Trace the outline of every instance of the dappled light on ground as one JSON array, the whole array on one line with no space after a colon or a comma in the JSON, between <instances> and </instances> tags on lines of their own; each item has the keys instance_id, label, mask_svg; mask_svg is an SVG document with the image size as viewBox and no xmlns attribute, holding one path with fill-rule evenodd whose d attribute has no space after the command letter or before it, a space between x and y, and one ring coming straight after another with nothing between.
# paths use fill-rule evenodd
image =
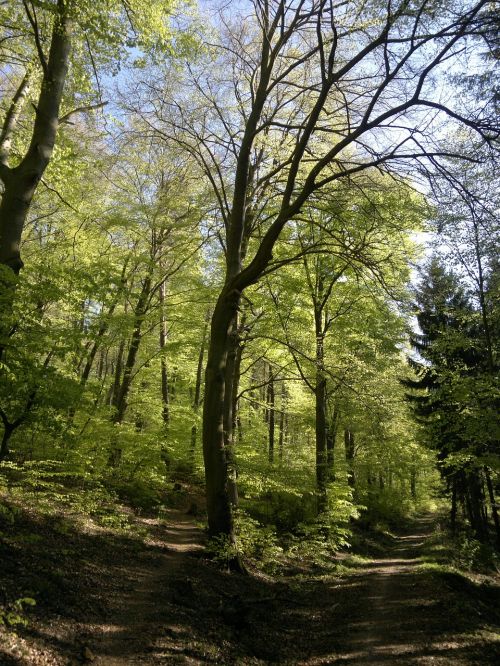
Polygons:
<instances>
[{"instance_id":1,"label":"dappled light on ground","mask_svg":"<svg viewBox=\"0 0 500 666\"><path fill-rule=\"evenodd\" d=\"M483 605L475 605L426 570L426 534L431 528L428 518L421 521L412 532L393 537L385 554L371 559L348 555L351 566L338 575L332 570L315 569L314 573L273 577L254 572L245 577L222 571L204 556L205 533L181 510L168 510L161 518L137 516L134 523L141 537L83 530L26 513L17 519L18 538L4 543L2 556L5 563L2 582L8 595L15 594L8 586L31 593L38 599L27 626L16 635L4 631L0 652L0 664L23 666L64 666L91 663L101 666L122 666L166 664L295 664L305 666L334 664L396 666L497 664L500 650L494 631L495 614L485 619ZM36 532L44 536L44 550L25 536Z\"/></svg>"}]
</instances>

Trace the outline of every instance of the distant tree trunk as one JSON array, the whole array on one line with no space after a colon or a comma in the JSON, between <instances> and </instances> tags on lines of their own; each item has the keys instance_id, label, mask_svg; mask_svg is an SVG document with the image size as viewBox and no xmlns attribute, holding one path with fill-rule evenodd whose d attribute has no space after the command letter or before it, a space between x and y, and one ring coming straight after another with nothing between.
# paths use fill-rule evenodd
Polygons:
<instances>
[{"instance_id":1,"label":"distant tree trunk","mask_svg":"<svg viewBox=\"0 0 500 666\"><path fill-rule=\"evenodd\" d=\"M485 541L487 538L487 526L485 522L484 514L482 504L482 494L480 484L480 480L476 471L474 470L469 470L466 476L467 484L467 492L469 519L472 528L476 534L477 538L481 541Z\"/></svg>"},{"instance_id":2,"label":"distant tree trunk","mask_svg":"<svg viewBox=\"0 0 500 666\"><path fill-rule=\"evenodd\" d=\"M251 407L254 412L257 412L260 408L258 395L254 387L256 387L260 382L260 371L258 363L255 363L252 368L251 379L250 378L251 386L249 392L249 398Z\"/></svg>"},{"instance_id":3,"label":"distant tree trunk","mask_svg":"<svg viewBox=\"0 0 500 666\"><path fill-rule=\"evenodd\" d=\"M97 375L100 382L108 375L107 353L103 353L101 348L99 355L99 360L98 364Z\"/></svg>"},{"instance_id":4,"label":"distant tree trunk","mask_svg":"<svg viewBox=\"0 0 500 666\"><path fill-rule=\"evenodd\" d=\"M281 393L280 408L278 426L279 435L278 438L278 453L280 462L283 458L283 454L285 436L286 420L286 403L287 397L285 381L283 380L281 383Z\"/></svg>"},{"instance_id":5,"label":"distant tree trunk","mask_svg":"<svg viewBox=\"0 0 500 666\"><path fill-rule=\"evenodd\" d=\"M133 377L133 372L135 365L142 338L142 329L143 321L147 311L148 298L150 294L151 286L151 277L149 274L144 280L134 311L134 325L130 344L123 370L123 374L117 392L114 397L114 405L116 410L111 421L116 424L122 424L128 404L128 397ZM110 454L108 462L110 467L117 467L121 460L122 454L122 450L115 438L111 444Z\"/></svg>"},{"instance_id":6,"label":"distant tree trunk","mask_svg":"<svg viewBox=\"0 0 500 666\"><path fill-rule=\"evenodd\" d=\"M116 413L113 419L114 423L122 423L126 411L128 395L130 390L135 365L142 338L142 326L147 308L147 302L151 287L151 276L148 276L144 279L143 284L134 312L134 325L130 344L123 370L123 374L116 400Z\"/></svg>"},{"instance_id":7,"label":"distant tree trunk","mask_svg":"<svg viewBox=\"0 0 500 666\"><path fill-rule=\"evenodd\" d=\"M239 390L241 374L241 366L245 344L244 340L242 338L242 333L245 326L246 316L244 312L241 317L241 321L238 326L238 336L236 342L236 348L234 360L232 394L232 425L231 429L232 433L232 445L233 451L236 443L236 433L238 430L238 438L241 442L242 435L241 428L241 420L239 414Z\"/></svg>"},{"instance_id":8,"label":"distant tree trunk","mask_svg":"<svg viewBox=\"0 0 500 666\"><path fill-rule=\"evenodd\" d=\"M118 303L120 291L116 296L110 306L106 316L101 322L95 338L88 355L82 372L80 376L80 386L84 388L89 378L97 353L101 347L105 335L109 327L109 319L113 314ZM102 379L103 367L103 357L101 353L98 372L100 380ZM128 262L125 262L121 278L122 288L124 285L125 269ZM69 412L69 417L70 421L74 418L75 412L75 407L72 407ZM120 375L121 373L121 365L120 367Z\"/></svg>"},{"instance_id":9,"label":"distant tree trunk","mask_svg":"<svg viewBox=\"0 0 500 666\"><path fill-rule=\"evenodd\" d=\"M316 421L315 426L316 458L316 476L317 498L317 508L318 514L323 513L327 507L327 486L329 474L328 475L327 454L327 434L326 411L326 378L320 373L318 373L315 390Z\"/></svg>"},{"instance_id":10,"label":"distant tree trunk","mask_svg":"<svg viewBox=\"0 0 500 666\"><path fill-rule=\"evenodd\" d=\"M344 431L345 453L347 465L347 480L350 487L354 489L356 485L356 481L354 468L355 446L354 433L348 429L345 429Z\"/></svg>"},{"instance_id":11,"label":"distant tree trunk","mask_svg":"<svg viewBox=\"0 0 500 666\"><path fill-rule=\"evenodd\" d=\"M411 471L410 482L410 486L411 496L413 500L417 499L416 485L417 473L415 468L412 468Z\"/></svg>"},{"instance_id":12,"label":"distant tree trunk","mask_svg":"<svg viewBox=\"0 0 500 666\"><path fill-rule=\"evenodd\" d=\"M210 310L207 310L205 317L205 321L203 329L202 338L199 350L193 402L192 406L195 418L196 420L201 402L201 389L203 374L203 368L209 321L210 319ZM190 447L191 453L191 458L194 459L194 453L196 448L197 432L197 424L195 419L191 431L191 443Z\"/></svg>"},{"instance_id":13,"label":"distant tree trunk","mask_svg":"<svg viewBox=\"0 0 500 666\"><path fill-rule=\"evenodd\" d=\"M117 399L121 382L121 378L123 367L123 359L125 351L125 347L126 343L124 338L122 338L119 344L113 370L113 381L109 391L108 404L115 407L117 406Z\"/></svg>"},{"instance_id":14,"label":"distant tree trunk","mask_svg":"<svg viewBox=\"0 0 500 666\"><path fill-rule=\"evenodd\" d=\"M327 383L324 364L324 337L325 333L323 299L319 298L320 304L316 300L314 312L316 345L315 349L316 373L314 394L315 398L315 434L316 468L317 510L319 515L327 510L327 485L329 479L327 433ZM320 274L318 278L318 295L323 297L323 282Z\"/></svg>"},{"instance_id":15,"label":"distant tree trunk","mask_svg":"<svg viewBox=\"0 0 500 666\"><path fill-rule=\"evenodd\" d=\"M495 528L496 536L496 547L500 552L500 523L495 497L494 489L490 474L489 469L485 467L484 471L487 487L491 510L492 515Z\"/></svg>"},{"instance_id":16,"label":"distant tree trunk","mask_svg":"<svg viewBox=\"0 0 500 666\"><path fill-rule=\"evenodd\" d=\"M9 443L12 435L16 428L15 424L11 423L6 420L3 421L4 430L0 447L0 462L9 456Z\"/></svg>"},{"instance_id":17,"label":"distant tree trunk","mask_svg":"<svg viewBox=\"0 0 500 666\"><path fill-rule=\"evenodd\" d=\"M10 440L15 430L21 426L25 422L34 406L35 406L38 389L38 386L36 386L29 394L22 412L16 419L12 421L8 418L6 413L0 408L0 416L4 429L0 446L0 462L9 455L9 446ZM47 355L43 364L43 368L46 369L49 367L53 354L53 349Z\"/></svg>"},{"instance_id":18,"label":"distant tree trunk","mask_svg":"<svg viewBox=\"0 0 500 666\"><path fill-rule=\"evenodd\" d=\"M456 476L454 473L451 478L452 494L451 502L450 521L451 529L452 533L456 533L456 529L457 521L456 522L457 515L457 481Z\"/></svg>"},{"instance_id":19,"label":"distant tree trunk","mask_svg":"<svg viewBox=\"0 0 500 666\"><path fill-rule=\"evenodd\" d=\"M260 391L260 399L262 406L264 423L269 424L268 394L268 370L271 368L265 359L262 364L262 377ZM266 441L264 447L267 448Z\"/></svg>"},{"instance_id":20,"label":"distant tree trunk","mask_svg":"<svg viewBox=\"0 0 500 666\"><path fill-rule=\"evenodd\" d=\"M268 457L269 463L274 464L275 444L275 397L274 374L272 366L269 364L269 373L267 391L267 401L268 423Z\"/></svg>"},{"instance_id":21,"label":"distant tree trunk","mask_svg":"<svg viewBox=\"0 0 500 666\"><path fill-rule=\"evenodd\" d=\"M168 429L170 421L170 403L168 379L168 369L164 351L166 347L167 337L167 328L166 319L164 314L165 294L165 282L162 282L159 289L160 315L159 345L161 352L161 384L162 406L162 416L165 428Z\"/></svg>"},{"instance_id":22,"label":"distant tree trunk","mask_svg":"<svg viewBox=\"0 0 500 666\"><path fill-rule=\"evenodd\" d=\"M328 477L330 481L335 481L335 447L340 416L340 411L336 405L334 405L328 428L327 437L327 461Z\"/></svg>"}]
</instances>

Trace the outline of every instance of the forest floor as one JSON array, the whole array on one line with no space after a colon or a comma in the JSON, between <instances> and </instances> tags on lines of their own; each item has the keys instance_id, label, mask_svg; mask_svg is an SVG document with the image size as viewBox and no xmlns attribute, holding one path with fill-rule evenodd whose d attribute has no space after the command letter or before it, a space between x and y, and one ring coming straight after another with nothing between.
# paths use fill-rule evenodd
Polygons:
<instances>
[{"instance_id":1,"label":"forest floor","mask_svg":"<svg viewBox=\"0 0 500 666\"><path fill-rule=\"evenodd\" d=\"M465 576L437 565L432 544L433 521L427 516L416 520L395 535L363 542L362 555L344 554L327 569L304 562L284 574L274 577L255 572L242 576L222 571L204 556L205 535L183 508L169 509L155 516L128 515L129 531L100 525L89 518L56 511L46 514L3 496L0 529L0 620L0 664L7 666L74 666L85 663L103 666L170 664L294 664L308 666L320 664L401 665L483 665L500 663L500 583L497 576L485 575ZM35 605L17 600L33 597Z\"/></svg>"}]
</instances>

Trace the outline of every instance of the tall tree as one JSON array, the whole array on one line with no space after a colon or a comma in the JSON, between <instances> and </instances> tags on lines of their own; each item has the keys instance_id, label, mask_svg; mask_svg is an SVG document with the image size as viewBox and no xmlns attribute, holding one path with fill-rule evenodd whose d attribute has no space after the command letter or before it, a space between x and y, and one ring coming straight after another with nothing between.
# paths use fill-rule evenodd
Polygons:
<instances>
[{"instance_id":1,"label":"tall tree","mask_svg":"<svg viewBox=\"0 0 500 666\"><path fill-rule=\"evenodd\" d=\"M422 277L422 284L416 293L417 319L422 333L412 335L412 344L425 361L413 360L412 364L420 377L415 380L406 380L406 385L417 392L408 396L417 416L427 428L430 445L434 448L451 497L451 519L455 522L457 501L461 501L466 510L468 519L477 536L487 541L489 528L486 516L487 486L485 475L485 461L491 452L489 441L491 434L497 442L499 423L483 437L480 422L492 422L487 416L490 407L481 376L489 366L489 354L483 345L477 345L477 332L474 308L459 281L452 273L446 271L435 257ZM491 505L496 530L498 528L495 501Z\"/></svg>"},{"instance_id":2,"label":"tall tree","mask_svg":"<svg viewBox=\"0 0 500 666\"><path fill-rule=\"evenodd\" d=\"M190 69L190 84L196 101L189 110L179 105L160 108L156 129L166 138L178 141L199 160L215 190L224 224L225 280L213 313L204 402L204 450L209 528L211 535L224 534L233 539L233 518L229 499L223 417L231 332L243 291L277 266L273 261L273 248L286 224L300 213L308 199L328 184L371 168L390 169L409 161L436 161L449 152L432 141L432 122L418 128L420 113L446 116L456 122L474 126L485 135L493 129L489 120L472 119L432 97L432 75L445 62L458 57L464 38L475 32L487 2L467 3L430 14L425 2L400 3L383 8L377 5L365 6L360 14L322 0L313 3L257 2L236 10L233 22L221 21L221 41L212 48L210 69ZM214 58L224 75L220 82L213 78ZM408 124L403 130L399 120L404 113ZM366 68L374 74L370 77L360 75ZM249 248L250 260L244 260Z\"/></svg>"},{"instance_id":3,"label":"tall tree","mask_svg":"<svg viewBox=\"0 0 500 666\"><path fill-rule=\"evenodd\" d=\"M82 76L87 67L97 76L96 63L120 60L126 41L132 39L144 48L150 47L152 38L156 47L165 42L168 29L164 18L172 5L152 0L138 12L139 6L134 1L125 3L116 0L105 5L73 0L52 0L48 3L37 0L23 0L21 13L13 0L3 3L2 12L10 11L11 17L4 25L10 39L25 41L25 35L30 35L31 40L24 64L24 71L19 71L19 82L3 120L0 132L0 176L3 186L0 210L0 337L5 338L9 328L8 320L14 296L15 277L23 266L21 255L21 240L35 192L52 158L60 123L69 123L73 115L105 105L100 99L96 104L83 102L87 95L89 76ZM29 113L23 115L31 122L25 147L17 135L23 124L19 122L36 68L41 71L38 99L33 106L35 113L31 120ZM66 98L79 100L77 107L61 113L64 97L68 90L68 73L71 63L75 72L72 83L77 85ZM10 21L17 27L19 34L14 31ZM78 72L82 89L78 90ZM151 36L152 25L156 36ZM82 61L81 53L88 54ZM14 155L12 149L16 142L16 150ZM3 351L4 339L0 344Z\"/></svg>"}]
</instances>

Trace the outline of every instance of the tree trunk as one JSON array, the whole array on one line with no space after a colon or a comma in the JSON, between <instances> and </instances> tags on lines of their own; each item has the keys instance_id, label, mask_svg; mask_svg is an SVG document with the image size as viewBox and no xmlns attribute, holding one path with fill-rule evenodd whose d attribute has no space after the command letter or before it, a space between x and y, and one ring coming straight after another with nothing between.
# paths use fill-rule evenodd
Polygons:
<instances>
[{"instance_id":1,"label":"tree trunk","mask_svg":"<svg viewBox=\"0 0 500 666\"><path fill-rule=\"evenodd\" d=\"M96 337L88 355L84 368L80 377L80 385L84 387L90 375L95 359L96 355L100 348L105 334L108 330L109 324L109 319L113 314L117 304L118 304L118 296L111 304L105 319L100 325ZM101 356L98 373L99 375L99 379L102 379L103 367L103 356Z\"/></svg>"},{"instance_id":2,"label":"tree trunk","mask_svg":"<svg viewBox=\"0 0 500 666\"><path fill-rule=\"evenodd\" d=\"M203 413L203 450L206 478L206 487L208 526L210 536L224 536L235 543L233 514L228 487L228 478L226 440L224 432L224 405L227 362L231 336L241 296L240 292L224 288L219 297L212 316L210 340L205 377L205 393ZM229 422L225 427L230 427Z\"/></svg>"},{"instance_id":3,"label":"tree trunk","mask_svg":"<svg viewBox=\"0 0 500 666\"><path fill-rule=\"evenodd\" d=\"M315 391L315 407L316 423L315 421L316 464L317 508L318 514L323 513L327 508L327 490L328 476L327 449L327 432L326 409L326 379L321 372L318 372Z\"/></svg>"},{"instance_id":4,"label":"tree trunk","mask_svg":"<svg viewBox=\"0 0 500 666\"><path fill-rule=\"evenodd\" d=\"M485 541L487 538L487 527L484 521L484 515L482 509L482 501L480 484L480 480L476 471L477 470L470 470L467 474L467 494L468 500L469 518L471 525L477 537L481 541Z\"/></svg>"},{"instance_id":5,"label":"tree trunk","mask_svg":"<svg viewBox=\"0 0 500 666\"><path fill-rule=\"evenodd\" d=\"M66 79L71 49L71 23L67 11L69 3L65 0L58 0L54 20L48 60L42 62L44 73L36 110L36 115L30 144L24 157L15 169L7 166L7 155L2 155L3 159L0 168L0 175L4 184L4 190L0 207L0 263L10 268L17 275L23 265L20 254L21 239L29 209L36 189L52 157L59 121L59 111Z\"/></svg>"},{"instance_id":6,"label":"tree trunk","mask_svg":"<svg viewBox=\"0 0 500 666\"><path fill-rule=\"evenodd\" d=\"M198 359L193 402L193 411L196 420L198 413L201 402L201 388L203 373L203 367L206 343L207 341L208 326L210 318L210 310L208 310L205 317L205 322L202 335L202 339L199 352ZM194 453L196 448L197 432L197 424L195 420L191 430L191 443L190 447L191 453L191 458L194 459Z\"/></svg>"},{"instance_id":7,"label":"tree trunk","mask_svg":"<svg viewBox=\"0 0 500 666\"><path fill-rule=\"evenodd\" d=\"M160 321L159 344L161 352L161 384L162 406L162 416L165 428L168 429L170 421L170 403L168 379L168 368L164 352L167 340L167 330L166 319L164 314L165 292L165 282L161 283L159 291L160 311Z\"/></svg>"},{"instance_id":8,"label":"tree trunk","mask_svg":"<svg viewBox=\"0 0 500 666\"><path fill-rule=\"evenodd\" d=\"M4 430L0 447L0 461L3 461L9 454L9 443L12 435L16 428L14 424L4 422Z\"/></svg>"},{"instance_id":9,"label":"tree trunk","mask_svg":"<svg viewBox=\"0 0 500 666\"><path fill-rule=\"evenodd\" d=\"M117 403L121 381L122 372L123 366L123 358L125 351L125 339L121 338L117 353L115 365L113 370L114 374L113 382L110 388L108 403L112 406L117 407Z\"/></svg>"},{"instance_id":10,"label":"tree trunk","mask_svg":"<svg viewBox=\"0 0 500 666\"><path fill-rule=\"evenodd\" d=\"M323 309L321 305L315 305L315 327L316 347L315 352L316 362L315 399L315 433L316 467L317 507L318 515L327 510L327 486L329 474L328 466L327 439L327 383L324 365L324 340ZM323 284L320 277L318 283L319 296L323 297Z\"/></svg>"},{"instance_id":11,"label":"tree trunk","mask_svg":"<svg viewBox=\"0 0 500 666\"><path fill-rule=\"evenodd\" d=\"M225 372L224 407L223 423L224 427L224 443L226 454L227 478L228 494L233 507L238 506L237 477L237 468L234 448L235 442L234 433L235 421L236 397L238 392L239 380L239 370L238 354L239 342L238 319L236 316L232 323Z\"/></svg>"},{"instance_id":12,"label":"tree trunk","mask_svg":"<svg viewBox=\"0 0 500 666\"><path fill-rule=\"evenodd\" d=\"M410 482L410 486L411 496L414 501L417 499L416 485L417 473L416 469L412 468L411 471Z\"/></svg>"},{"instance_id":13,"label":"tree trunk","mask_svg":"<svg viewBox=\"0 0 500 666\"><path fill-rule=\"evenodd\" d=\"M347 481L349 486L354 489L356 485L355 473L354 468L355 446L354 437L354 433L348 429L344 430L345 453L347 465Z\"/></svg>"},{"instance_id":14,"label":"tree trunk","mask_svg":"<svg viewBox=\"0 0 500 666\"><path fill-rule=\"evenodd\" d=\"M336 405L334 405L328 429L326 445L327 447L327 465L328 477L330 481L335 481L335 446L337 437L340 415L340 411Z\"/></svg>"},{"instance_id":15,"label":"tree trunk","mask_svg":"<svg viewBox=\"0 0 500 666\"><path fill-rule=\"evenodd\" d=\"M134 326L131 341L123 371L123 375L115 403L116 407L116 412L113 419L114 423L121 423L125 415L128 397L132 381L133 370L135 365L142 338L142 326L147 307L147 301L151 287L151 277L147 276L144 280L142 288L135 308L134 317Z\"/></svg>"},{"instance_id":16,"label":"tree trunk","mask_svg":"<svg viewBox=\"0 0 500 666\"><path fill-rule=\"evenodd\" d=\"M284 444L285 438L286 416L286 406L287 396L285 383L284 379L281 383L281 396L279 417L278 428L279 432L278 441L278 447L279 459L281 462L283 458Z\"/></svg>"},{"instance_id":17,"label":"tree trunk","mask_svg":"<svg viewBox=\"0 0 500 666\"><path fill-rule=\"evenodd\" d=\"M271 365L269 365L269 376L267 390L268 429L268 457L269 463L274 464L275 442L275 398L274 375Z\"/></svg>"},{"instance_id":18,"label":"tree trunk","mask_svg":"<svg viewBox=\"0 0 500 666\"><path fill-rule=\"evenodd\" d=\"M500 552L500 522L497 507L495 500L495 495L490 473L488 468L485 468L484 470L492 515L495 528L496 536L496 547Z\"/></svg>"},{"instance_id":19,"label":"tree trunk","mask_svg":"<svg viewBox=\"0 0 500 666\"><path fill-rule=\"evenodd\" d=\"M10 421L4 411L0 409L0 417L4 427L4 431L0 445L0 461L7 457L9 453L9 443L13 433L18 428L24 423L31 411L35 405L38 390L38 386L36 386L29 394L23 411L20 416L13 421ZM53 356L53 349L47 355L43 364L43 368L47 369Z\"/></svg>"},{"instance_id":20,"label":"tree trunk","mask_svg":"<svg viewBox=\"0 0 500 666\"><path fill-rule=\"evenodd\" d=\"M454 474L451 479L452 489L451 507L450 514L450 522L452 534L456 532L456 528L457 520L456 522L457 514L457 482L456 477Z\"/></svg>"},{"instance_id":21,"label":"tree trunk","mask_svg":"<svg viewBox=\"0 0 500 666\"><path fill-rule=\"evenodd\" d=\"M238 429L238 439L240 442L242 437L241 426L241 420L239 414L239 391L241 372L241 365L245 344L241 337L241 334L244 329L246 317L243 312L238 328L238 334L234 361L232 391L232 446L234 450L236 439L236 432Z\"/></svg>"},{"instance_id":22,"label":"tree trunk","mask_svg":"<svg viewBox=\"0 0 500 666\"><path fill-rule=\"evenodd\" d=\"M27 68L24 76L13 97L9 108L6 114L0 135L0 164L7 165L8 163L13 137L17 126L17 122L27 97L29 93L32 75L32 68Z\"/></svg>"},{"instance_id":23,"label":"tree trunk","mask_svg":"<svg viewBox=\"0 0 500 666\"><path fill-rule=\"evenodd\" d=\"M266 360L264 360L262 366L262 377L260 391L260 400L262 405L263 413L263 421L267 426L269 422L268 397L268 372L269 366ZM265 448L267 448L265 441Z\"/></svg>"},{"instance_id":24,"label":"tree trunk","mask_svg":"<svg viewBox=\"0 0 500 666\"><path fill-rule=\"evenodd\" d=\"M142 326L147 307L147 302L151 287L151 276L147 276L144 280L143 285L134 312L134 326L131 341L123 371L123 376L115 394L113 403L116 409L112 419L113 423L118 424L122 424L128 404L128 398L133 376L133 371L142 338ZM116 438L114 436L111 443L108 467L118 467L121 461L122 454L122 450ZM120 377L117 372L116 377Z\"/></svg>"}]
</instances>

